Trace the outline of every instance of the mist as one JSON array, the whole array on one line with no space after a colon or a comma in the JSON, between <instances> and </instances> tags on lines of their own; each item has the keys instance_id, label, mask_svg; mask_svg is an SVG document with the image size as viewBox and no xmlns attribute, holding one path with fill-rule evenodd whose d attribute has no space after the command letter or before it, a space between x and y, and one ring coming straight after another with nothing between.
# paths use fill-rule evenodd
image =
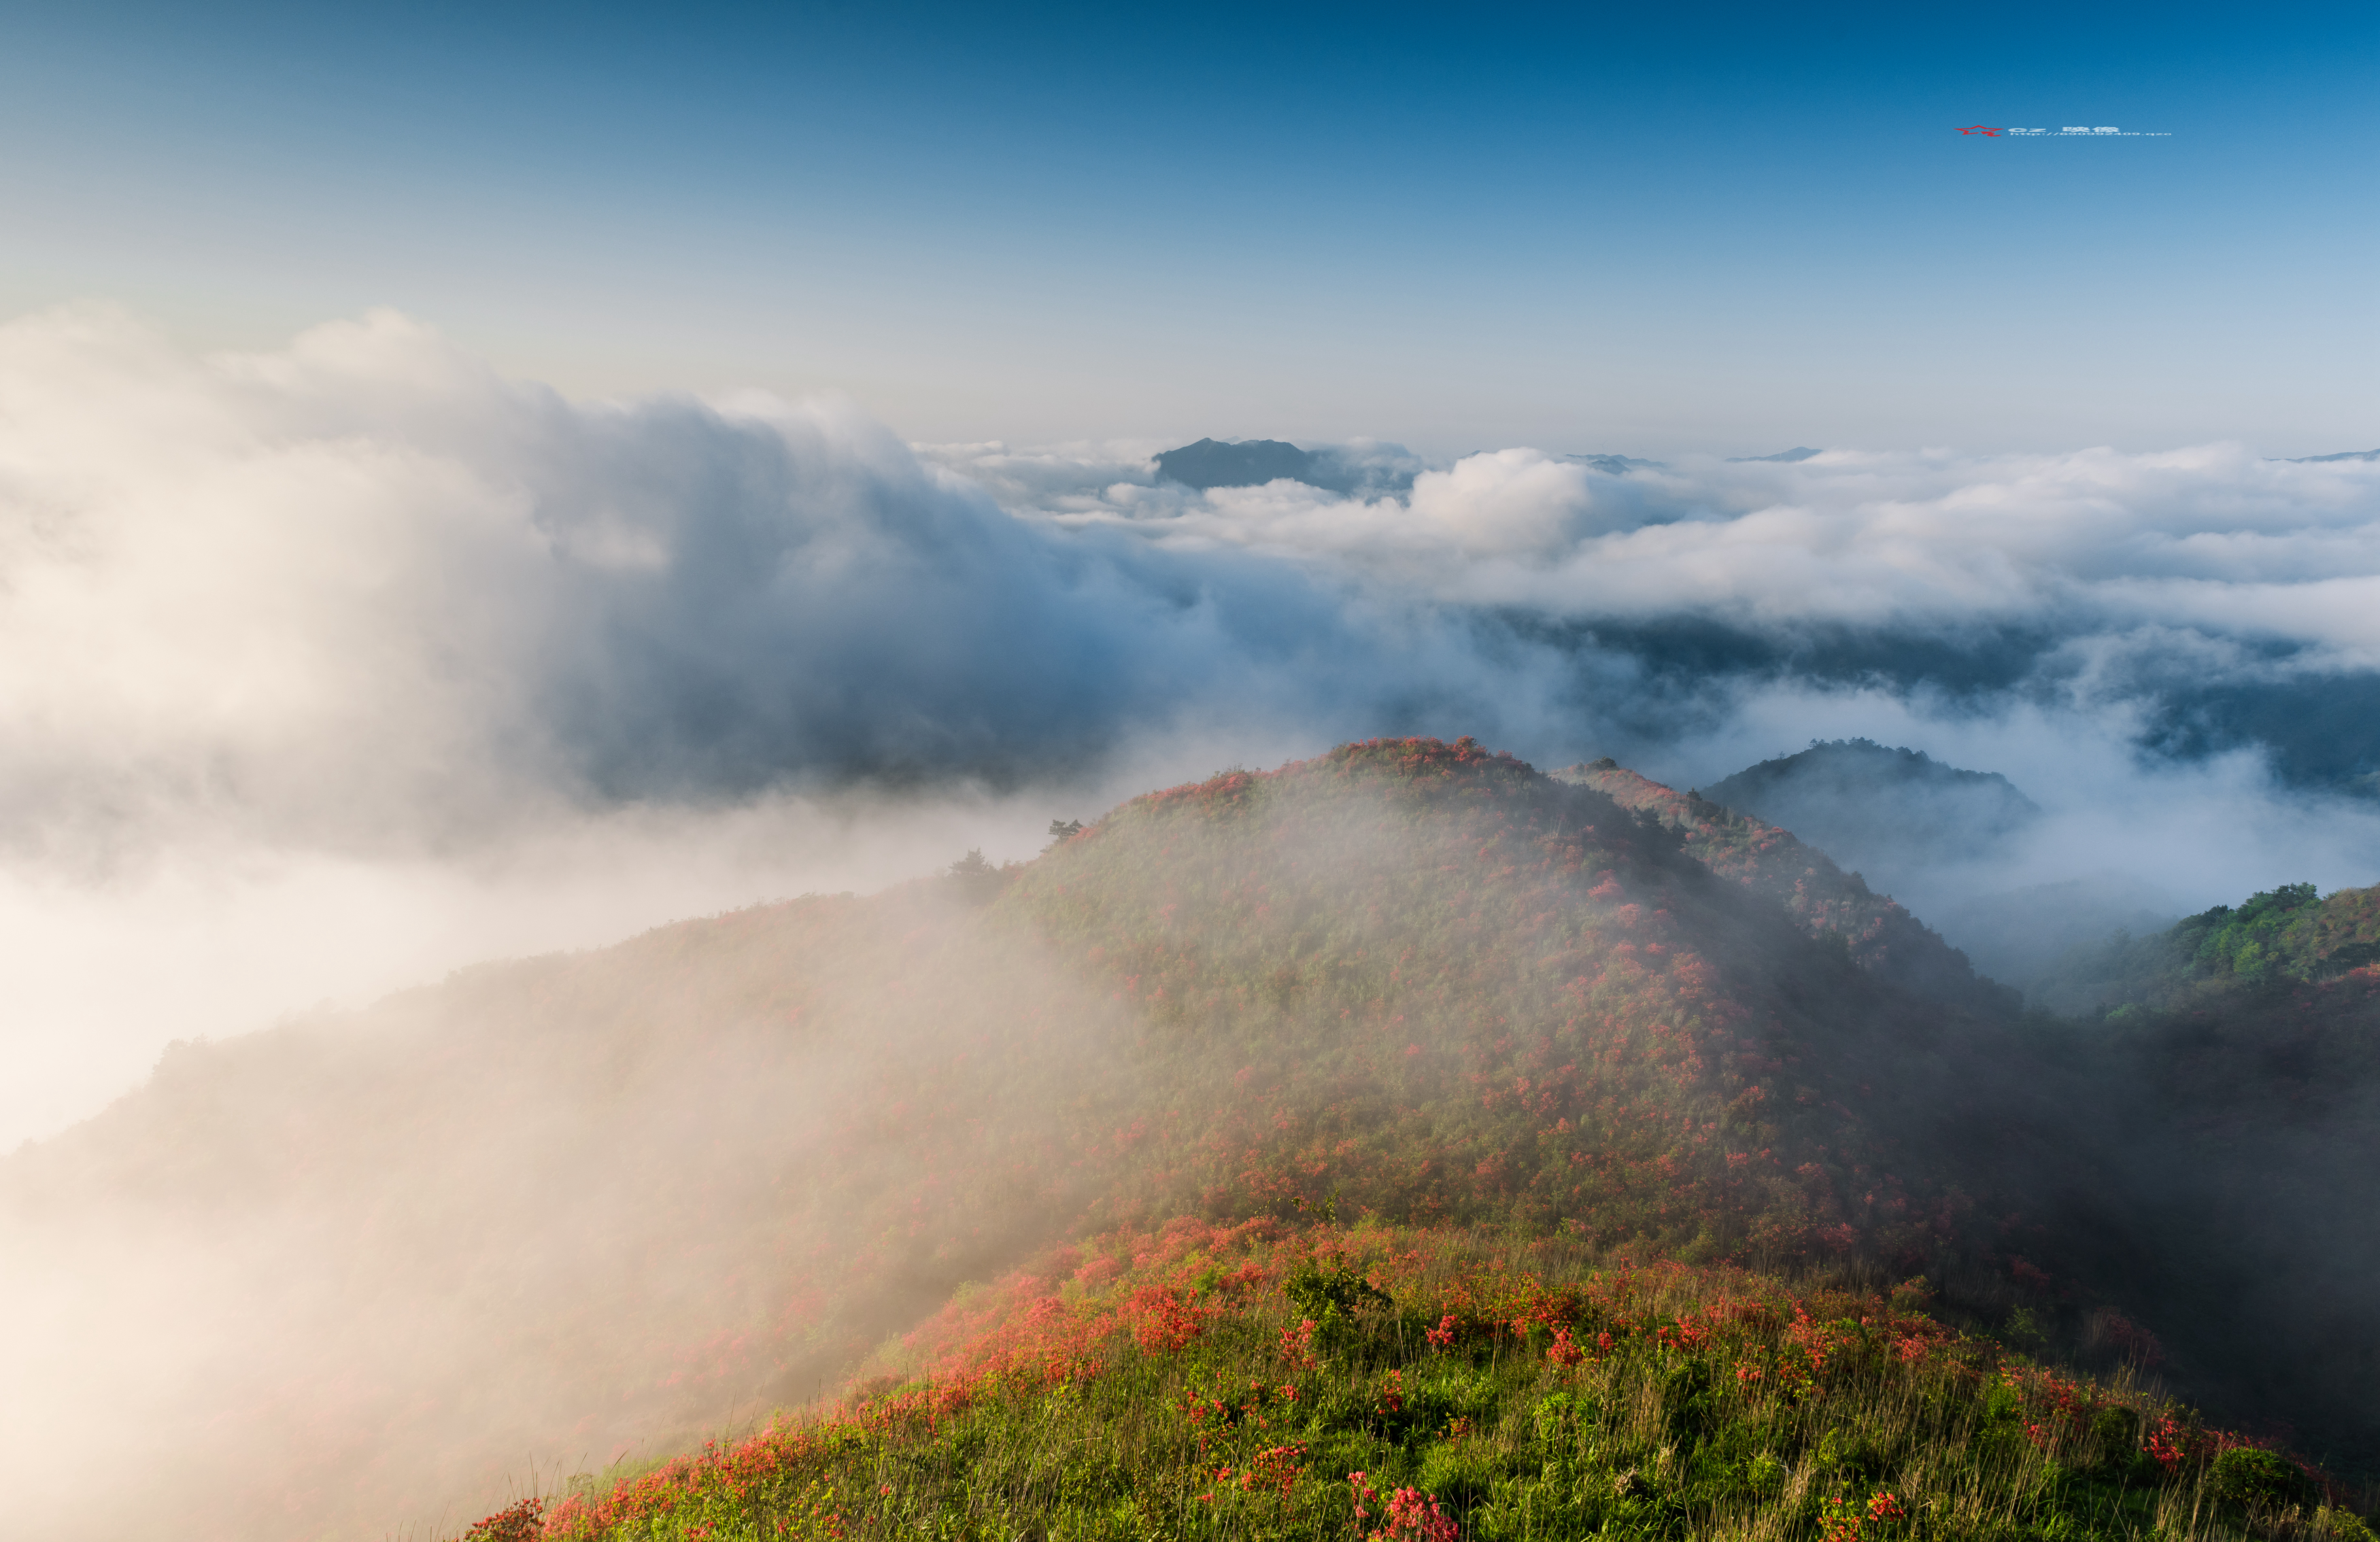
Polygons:
<instances>
[{"instance_id":1,"label":"mist","mask_svg":"<svg viewBox=\"0 0 2380 1542\"><path fill-rule=\"evenodd\" d=\"M669 918L803 892L868 889L934 868L971 846L1021 857L1050 818L1089 814L1136 790L1384 732L1468 733L1550 766L1602 753L1683 787L1823 737L1864 735L2008 776L2048 814L2023 840L1956 868L1885 860L1875 876L1926 915L1960 895L2110 873L2194 908L2287 880L2357 884L2380 870L2372 694L2380 684L2380 464L2263 461L2236 446L2023 456L1833 450L1796 462L1633 463L1510 448L1431 465L1390 443L1330 447L1337 492L1293 482L1196 492L1158 477L1151 445L908 445L845 403L763 396L581 403L496 373L418 322L386 311L315 329L270 355L195 355L123 310L88 304L0 327L0 908L26 942L7 965L18 1075L0 1105L0 1142L55 1131L128 1087L171 1038L236 1033L323 1002L352 1006L480 959L602 942Z\"/></svg>"},{"instance_id":2,"label":"mist","mask_svg":"<svg viewBox=\"0 0 2380 1542\"><path fill-rule=\"evenodd\" d=\"M722 1427L813 1402L878 1341L1082 1220L1135 1035L1128 1010L1065 978L1027 939L982 931L965 886L945 878L870 900L817 897L664 929L602 953L485 966L357 1014L323 1014L221 1044L174 1046L143 1087L94 1120L0 1164L0 1310L15 1327L0 1364L11 1390L0 1445L17 1524L55 1537L445 1536L507 1500L625 1460L657 1460ZM980 1098L987 1065L1026 1096Z\"/></svg>"}]
</instances>

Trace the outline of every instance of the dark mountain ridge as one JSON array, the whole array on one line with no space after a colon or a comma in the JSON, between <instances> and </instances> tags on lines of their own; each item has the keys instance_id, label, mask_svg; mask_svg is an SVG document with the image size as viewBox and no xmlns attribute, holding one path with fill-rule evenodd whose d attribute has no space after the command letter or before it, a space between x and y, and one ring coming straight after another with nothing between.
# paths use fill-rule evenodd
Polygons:
<instances>
[{"instance_id":1,"label":"dark mountain ridge","mask_svg":"<svg viewBox=\"0 0 2380 1542\"><path fill-rule=\"evenodd\" d=\"M1196 489L1261 485L1275 480L1305 480L1315 468L1316 455L1290 443L1269 440L1221 442L1204 437L1191 444L1161 453L1155 457L1160 476Z\"/></svg>"},{"instance_id":2,"label":"dark mountain ridge","mask_svg":"<svg viewBox=\"0 0 2380 1542\"><path fill-rule=\"evenodd\" d=\"M2041 817L2039 807L1999 773L1960 770L1916 751L1852 739L1814 743L1803 751L1761 762L1702 790L1711 801L1787 828L1858 869L1904 870L1915 865L1954 862L1986 855Z\"/></svg>"},{"instance_id":3,"label":"dark mountain ridge","mask_svg":"<svg viewBox=\"0 0 2380 1542\"><path fill-rule=\"evenodd\" d=\"M1159 478L1201 491L1259 486L1283 479L1345 495L1369 498L1398 495L1410 491L1421 463L1397 444L1377 443L1305 449L1286 442L1269 440L1221 442L1209 438L1155 455Z\"/></svg>"}]
</instances>

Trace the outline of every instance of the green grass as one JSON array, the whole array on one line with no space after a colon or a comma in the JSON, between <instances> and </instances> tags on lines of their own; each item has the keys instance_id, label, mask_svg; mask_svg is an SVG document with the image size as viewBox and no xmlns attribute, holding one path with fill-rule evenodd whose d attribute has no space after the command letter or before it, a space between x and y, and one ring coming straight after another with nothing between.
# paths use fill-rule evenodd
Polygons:
<instances>
[{"instance_id":1,"label":"green grass","mask_svg":"<svg viewBox=\"0 0 2380 1542\"><path fill-rule=\"evenodd\" d=\"M1084 1538L1386 1537L1568 1538L2073 1538L2370 1537L2317 1473L2199 1423L2147 1386L2072 1378L1928 1317L1921 1281L1887 1293L1816 1277L1793 1283L1732 1269L1600 1262L1562 1243L1374 1226L1289 1228L1259 1221L1222 1230L1190 1221L1068 1250L967 1300L885 1353L877 1377L836 1408L642 1474L582 1480L537 1521L526 1508L480 1533L597 1542L721 1542L784 1537Z\"/></svg>"}]
</instances>

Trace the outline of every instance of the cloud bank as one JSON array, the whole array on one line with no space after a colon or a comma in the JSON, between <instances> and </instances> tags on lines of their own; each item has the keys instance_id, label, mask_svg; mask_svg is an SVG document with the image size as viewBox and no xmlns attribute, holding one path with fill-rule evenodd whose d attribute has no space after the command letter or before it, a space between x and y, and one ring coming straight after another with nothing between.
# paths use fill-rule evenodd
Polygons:
<instances>
[{"instance_id":1,"label":"cloud bank","mask_svg":"<svg viewBox=\"0 0 2380 1542\"><path fill-rule=\"evenodd\" d=\"M1862 734L2011 776L2060 837L1955 881L2047 881L2115 864L2201 903L2299 877L2333 884L2380 879L2380 836L2359 792L2380 768L2380 463L2262 461L2236 446L1979 457L1936 450L1616 467L1613 444L1500 448L1430 466L1389 444L1329 446L1337 492L1293 482L1197 492L1157 478L1151 445L910 445L847 403L750 397L583 403L499 374L395 313L320 327L271 354L196 356L118 310L44 311L0 328L0 907L32 941L14 980L35 1078L100 1065L71 1098L0 1111L0 1139L46 1124L171 1037L228 1028L320 996L381 990L485 954L599 941L666 917L810 887L872 886L981 844L1020 857L1052 815L1087 815L1142 787L1380 733L1473 734L1550 766L1604 752L1682 784L1708 781L1820 735Z\"/></svg>"},{"instance_id":2,"label":"cloud bank","mask_svg":"<svg viewBox=\"0 0 2380 1542\"><path fill-rule=\"evenodd\" d=\"M495 377L395 315L323 328L273 357L190 359L118 316L83 310L18 323L0 342L5 580L6 838L21 849L83 841L98 851L191 809L306 844L353 849L468 838L550 803L582 807L742 795L794 782L1007 780L1098 752L1235 682L1262 693L1294 674L1329 689L1353 656L1423 683L1444 669L1404 634L1376 625L1305 575L1232 552L1184 557L1098 532L1076 540L1018 521L845 405L749 403L723 411L687 399L586 407ZM1305 690L1250 706L1304 707Z\"/></svg>"},{"instance_id":3,"label":"cloud bank","mask_svg":"<svg viewBox=\"0 0 2380 1542\"><path fill-rule=\"evenodd\" d=\"M2010 688L2085 703L2172 698L2204 712L2216 690L2354 680L2363 689L2380 662L2380 463L2274 461L2221 444L2161 453L1962 456L1948 452L1825 452L1793 463L1721 461L1606 472L1580 457L1523 448L1483 453L1418 475L1406 499L1351 500L1290 482L1203 492L1150 484L1126 461L1077 455L1071 486L1050 457L1015 457L987 447L943 447L936 458L984 480L1008 504L1078 529L1125 529L1170 552L1250 551L1314 568L1349 570L1437 603L1491 611L1524 627L1579 629L1658 671L1678 661L1832 679ZM2374 770L2374 741L2353 747L2352 771ZM2236 741L2285 738L2210 721Z\"/></svg>"}]
</instances>

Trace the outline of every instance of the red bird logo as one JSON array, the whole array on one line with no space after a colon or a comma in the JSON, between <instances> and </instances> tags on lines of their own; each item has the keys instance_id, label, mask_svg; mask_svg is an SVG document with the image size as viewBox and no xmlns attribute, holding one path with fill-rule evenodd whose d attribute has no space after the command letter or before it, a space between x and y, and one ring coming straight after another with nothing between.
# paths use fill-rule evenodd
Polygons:
<instances>
[{"instance_id":1,"label":"red bird logo","mask_svg":"<svg viewBox=\"0 0 2380 1542\"><path fill-rule=\"evenodd\" d=\"M1981 135L1990 137L1996 137L2004 133L2004 128L1978 126L1959 128L1955 130L1962 135Z\"/></svg>"}]
</instances>

